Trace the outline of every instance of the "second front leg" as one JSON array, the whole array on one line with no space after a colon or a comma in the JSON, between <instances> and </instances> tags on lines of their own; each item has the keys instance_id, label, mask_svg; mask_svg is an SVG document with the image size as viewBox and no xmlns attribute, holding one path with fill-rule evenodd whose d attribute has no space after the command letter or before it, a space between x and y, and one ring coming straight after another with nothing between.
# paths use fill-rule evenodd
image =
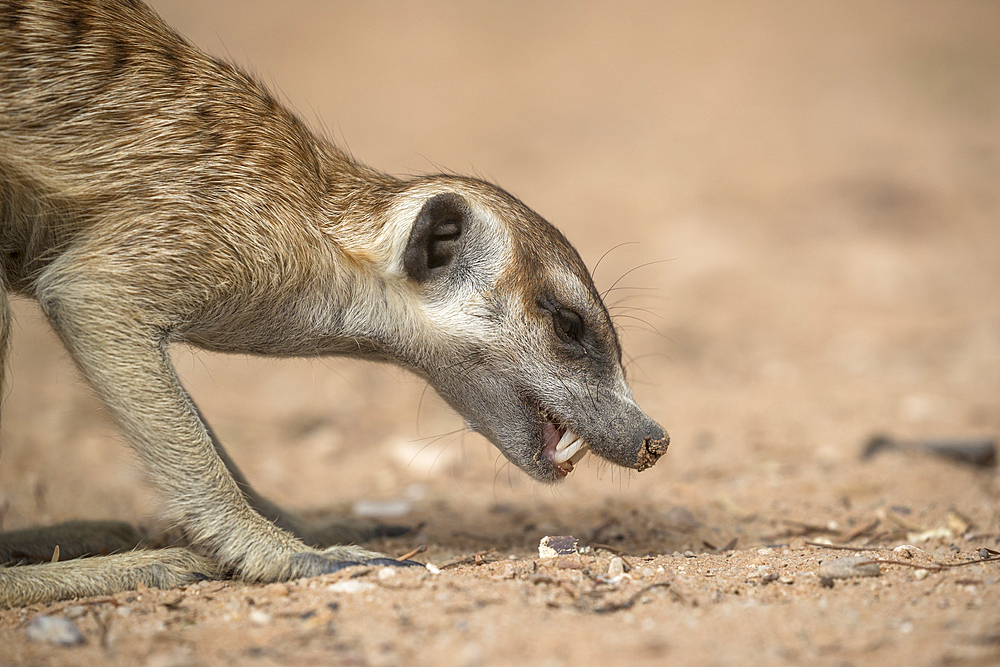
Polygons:
<instances>
[{"instance_id":1,"label":"second front leg","mask_svg":"<svg viewBox=\"0 0 1000 667\"><path fill-rule=\"evenodd\" d=\"M314 547L325 548L344 543L353 543L378 537L393 536L408 532L408 529L396 526L384 526L361 520L341 518L317 521L309 520L281 508L253 488L237 465L228 454L202 413L198 409L198 415L206 429L217 454L223 462L252 509L279 527L289 532L306 544Z\"/></svg>"},{"instance_id":2,"label":"second front leg","mask_svg":"<svg viewBox=\"0 0 1000 667\"><path fill-rule=\"evenodd\" d=\"M280 581L332 572L354 563L395 563L378 554L356 546L338 546L323 550L314 549L260 515L248 503L241 489L220 457L194 403L180 383L167 352L169 322L155 320L160 316L129 306L129 299L109 290L110 280L63 280L48 286L39 302L85 378L93 386L129 440L167 506L168 514L185 529L195 545L205 550L244 580L259 582Z\"/></svg>"}]
</instances>

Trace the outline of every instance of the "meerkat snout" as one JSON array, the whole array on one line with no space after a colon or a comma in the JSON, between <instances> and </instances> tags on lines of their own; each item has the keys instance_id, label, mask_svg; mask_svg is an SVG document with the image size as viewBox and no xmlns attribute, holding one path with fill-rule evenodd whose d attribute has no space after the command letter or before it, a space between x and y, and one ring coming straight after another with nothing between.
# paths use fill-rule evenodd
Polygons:
<instances>
[{"instance_id":1,"label":"meerkat snout","mask_svg":"<svg viewBox=\"0 0 1000 667\"><path fill-rule=\"evenodd\" d=\"M535 478L546 481L562 480L588 451L616 464L640 470L647 468L666 450L667 436L635 403L625 378L616 330L586 267L575 250L555 228L504 190L476 179L444 176L425 178L414 188L424 199L413 219L403 254L404 275L417 286L424 329L414 341L409 359L474 430L491 440L509 460Z\"/></svg>"}]
</instances>

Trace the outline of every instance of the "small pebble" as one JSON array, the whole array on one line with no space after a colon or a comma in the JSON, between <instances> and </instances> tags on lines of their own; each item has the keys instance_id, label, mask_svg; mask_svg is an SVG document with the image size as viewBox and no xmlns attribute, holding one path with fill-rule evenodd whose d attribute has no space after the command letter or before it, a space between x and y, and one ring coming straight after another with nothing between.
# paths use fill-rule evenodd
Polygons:
<instances>
[{"instance_id":1,"label":"small pebble","mask_svg":"<svg viewBox=\"0 0 1000 667\"><path fill-rule=\"evenodd\" d=\"M863 557L847 557L824 561L819 566L818 573L821 578L839 579L867 576L878 576L880 572L880 565L869 558Z\"/></svg>"},{"instance_id":2,"label":"small pebble","mask_svg":"<svg viewBox=\"0 0 1000 667\"><path fill-rule=\"evenodd\" d=\"M425 568L432 574L440 574L441 570L437 566L429 562L425 564Z\"/></svg>"},{"instance_id":3,"label":"small pebble","mask_svg":"<svg viewBox=\"0 0 1000 667\"><path fill-rule=\"evenodd\" d=\"M553 558L559 556L578 554L577 546L578 540L572 536L545 536L540 541L538 551L540 558Z\"/></svg>"},{"instance_id":4,"label":"small pebble","mask_svg":"<svg viewBox=\"0 0 1000 667\"><path fill-rule=\"evenodd\" d=\"M332 584L327 587L328 590L333 592L350 593L354 593L375 588L375 584L368 582L353 580L344 580Z\"/></svg>"},{"instance_id":5,"label":"small pebble","mask_svg":"<svg viewBox=\"0 0 1000 667\"><path fill-rule=\"evenodd\" d=\"M929 576L929 570L923 569L919 569L914 572L914 579L919 581L925 579Z\"/></svg>"},{"instance_id":6,"label":"small pebble","mask_svg":"<svg viewBox=\"0 0 1000 667\"><path fill-rule=\"evenodd\" d=\"M893 549L893 553L908 558L912 558L916 555L925 554L926 552L922 549L913 545L905 544L907 545L900 545Z\"/></svg>"},{"instance_id":7,"label":"small pebble","mask_svg":"<svg viewBox=\"0 0 1000 667\"><path fill-rule=\"evenodd\" d=\"M249 619L251 623L262 626L269 625L272 620L271 616L267 613L258 609L254 609L249 614Z\"/></svg>"},{"instance_id":8,"label":"small pebble","mask_svg":"<svg viewBox=\"0 0 1000 667\"><path fill-rule=\"evenodd\" d=\"M75 619L86 615L88 611L87 607L82 605L76 605L68 607L64 610L65 616L70 619Z\"/></svg>"},{"instance_id":9,"label":"small pebble","mask_svg":"<svg viewBox=\"0 0 1000 667\"><path fill-rule=\"evenodd\" d=\"M624 560L620 557L615 557L610 560L608 571L608 577L612 579L624 575Z\"/></svg>"},{"instance_id":10,"label":"small pebble","mask_svg":"<svg viewBox=\"0 0 1000 667\"><path fill-rule=\"evenodd\" d=\"M48 643L60 646L74 646L84 644L86 640L75 624L67 618L54 616L38 616L30 622L27 628L27 636L30 641Z\"/></svg>"}]
</instances>

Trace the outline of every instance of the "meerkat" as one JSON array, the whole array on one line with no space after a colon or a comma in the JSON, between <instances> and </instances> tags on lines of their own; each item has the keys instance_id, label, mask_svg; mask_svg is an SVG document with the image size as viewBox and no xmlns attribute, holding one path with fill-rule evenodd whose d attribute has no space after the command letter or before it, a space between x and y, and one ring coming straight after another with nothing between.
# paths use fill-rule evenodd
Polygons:
<instances>
[{"instance_id":1,"label":"meerkat","mask_svg":"<svg viewBox=\"0 0 1000 667\"><path fill-rule=\"evenodd\" d=\"M350 530L316 539L298 521L252 490L182 386L168 356L169 345L182 343L217 352L280 356L347 355L399 365L422 377L479 433L534 479L553 483L565 477L588 451L614 464L642 471L664 454L670 438L637 406L625 377L617 331L582 259L559 231L505 190L480 180L447 174L399 179L367 167L310 130L254 78L232 64L205 54L181 37L139 0L0 0L0 363L6 359L10 319L8 292L35 299L83 376L112 414L165 505L167 517L183 529L196 549L141 550L62 562L0 568L0 606L117 592L142 584L164 588L228 574L248 582L273 582L328 573L353 564L397 562L353 544ZM55 534L48 543L86 542L89 526L80 523ZM14 539L45 544L45 529Z\"/></svg>"}]
</instances>

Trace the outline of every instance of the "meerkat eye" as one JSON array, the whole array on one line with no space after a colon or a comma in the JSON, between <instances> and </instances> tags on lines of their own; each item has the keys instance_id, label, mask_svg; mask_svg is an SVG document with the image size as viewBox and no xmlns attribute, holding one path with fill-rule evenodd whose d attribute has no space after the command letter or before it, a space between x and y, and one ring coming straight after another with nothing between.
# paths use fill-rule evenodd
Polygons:
<instances>
[{"instance_id":1,"label":"meerkat eye","mask_svg":"<svg viewBox=\"0 0 1000 667\"><path fill-rule=\"evenodd\" d=\"M553 313L553 320L555 331L558 337L566 342L573 342L581 345L584 331L584 324L581 316L575 311L560 307L556 307Z\"/></svg>"}]
</instances>

